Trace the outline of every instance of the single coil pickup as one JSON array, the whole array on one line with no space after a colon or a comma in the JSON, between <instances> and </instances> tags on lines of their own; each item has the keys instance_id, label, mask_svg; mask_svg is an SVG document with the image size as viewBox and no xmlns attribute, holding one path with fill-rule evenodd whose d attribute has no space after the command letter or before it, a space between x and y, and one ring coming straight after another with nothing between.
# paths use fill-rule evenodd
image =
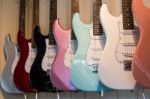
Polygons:
<instances>
[{"instance_id":1,"label":"single coil pickup","mask_svg":"<svg viewBox=\"0 0 150 99\"><path fill-rule=\"evenodd\" d=\"M97 67L100 65L97 63L93 63L92 66L93 67L97 69Z\"/></svg>"},{"instance_id":2,"label":"single coil pickup","mask_svg":"<svg viewBox=\"0 0 150 99\"><path fill-rule=\"evenodd\" d=\"M125 60L124 63L124 70L127 71L131 71L131 67L132 61L130 60Z\"/></svg>"},{"instance_id":3,"label":"single coil pickup","mask_svg":"<svg viewBox=\"0 0 150 99\"><path fill-rule=\"evenodd\" d=\"M54 49L54 50L58 47L54 46L47 46L47 49Z\"/></svg>"},{"instance_id":4,"label":"single coil pickup","mask_svg":"<svg viewBox=\"0 0 150 99\"><path fill-rule=\"evenodd\" d=\"M100 37L98 36L96 37L91 37L90 39L95 41L99 41L100 39Z\"/></svg>"},{"instance_id":5,"label":"single coil pickup","mask_svg":"<svg viewBox=\"0 0 150 99\"><path fill-rule=\"evenodd\" d=\"M54 58L54 55L47 55L47 57L48 59L53 58Z\"/></svg>"},{"instance_id":6,"label":"single coil pickup","mask_svg":"<svg viewBox=\"0 0 150 99\"><path fill-rule=\"evenodd\" d=\"M69 51L69 54L75 54L75 51Z\"/></svg>"},{"instance_id":7,"label":"single coil pickup","mask_svg":"<svg viewBox=\"0 0 150 99\"><path fill-rule=\"evenodd\" d=\"M134 35L134 32L123 32L123 35Z\"/></svg>"},{"instance_id":8,"label":"single coil pickup","mask_svg":"<svg viewBox=\"0 0 150 99\"><path fill-rule=\"evenodd\" d=\"M91 48L92 51L102 51L104 49L98 48ZM95 44L95 46L96 46L96 45Z\"/></svg>"},{"instance_id":9,"label":"single coil pickup","mask_svg":"<svg viewBox=\"0 0 150 99\"><path fill-rule=\"evenodd\" d=\"M136 46L138 44L136 43L122 43L123 46Z\"/></svg>"},{"instance_id":10,"label":"single coil pickup","mask_svg":"<svg viewBox=\"0 0 150 99\"><path fill-rule=\"evenodd\" d=\"M131 58L135 55L132 53L121 53L126 57L131 57Z\"/></svg>"},{"instance_id":11,"label":"single coil pickup","mask_svg":"<svg viewBox=\"0 0 150 99\"><path fill-rule=\"evenodd\" d=\"M99 58L91 57L94 61L99 61L100 59ZM96 64L95 63L95 65L96 65ZM97 65L98 65L98 64L97 63Z\"/></svg>"}]
</instances>

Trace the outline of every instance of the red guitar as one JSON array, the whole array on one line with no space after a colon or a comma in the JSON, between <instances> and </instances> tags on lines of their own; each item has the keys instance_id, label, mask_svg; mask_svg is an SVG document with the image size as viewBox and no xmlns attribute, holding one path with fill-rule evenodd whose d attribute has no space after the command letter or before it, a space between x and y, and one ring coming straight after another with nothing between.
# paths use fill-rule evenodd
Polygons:
<instances>
[{"instance_id":1,"label":"red guitar","mask_svg":"<svg viewBox=\"0 0 150 99\"><path fill-rule=\"evenodd\" d=\"M132 65L133 73L135 78L137 82L145 87L150 88L150 46L149 41L150 43L150 37L149 39L150 35L150 8L146 8L143 3L143 0L133 0L132 6L133 8L133 12L138 23L140 28L140 37L134 57Z\"/></svg>"},{"instance_id":2,"label":"red guitar","mask_svg":"<svg viewBox=\"0 0 150 99\"><path fill-rule=\"evenodd\" d=\"M32 41L34 40L24 38L24 36L22 36L22 33L25 31L21 29L18 34L17 37L18 47L19 45L20 51L20 58L15 69L14 74L14 80L16 87L20 90L24 92L33 92L30 82L29 75L30 69L33 63L34 59L36 55L36 51L34 42ZM39 20L38 16L39 2L39 0L34 0L33 7L33 29L36 23L37 25ZM21 1L21 6L20 6L22 10L20 11L22 11L22 15L20 17L21 20L23 20L23 22L26 22L24 21L25 19L25 0L21 0L22 2ZM21 23L21 27L25 28L25 23L23 23Z\"/></svg>"}]
</instances>

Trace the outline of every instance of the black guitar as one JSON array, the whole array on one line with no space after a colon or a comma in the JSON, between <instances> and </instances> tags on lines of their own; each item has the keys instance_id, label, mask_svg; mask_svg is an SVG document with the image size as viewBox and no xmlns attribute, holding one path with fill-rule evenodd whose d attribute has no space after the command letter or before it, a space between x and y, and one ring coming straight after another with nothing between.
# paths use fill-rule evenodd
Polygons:
<instances>
[{"instance_id":1,"label":"black guitar","mask_svg":"<svg viewBox=\"0 0 150 99\"><path fill-rule=\"evenodd\" d=\"M50 67L51 69L50 65L52 64L46 64L49 66L44 66L44 67L42 66L44 55L45 57L46 50L48 50L48 48L49 44L53 45L57 45L56 44L53 34L52 29L53 31L53 23L55 19L56 21L57 15L57 0L50 0L50 12L49 29L49 35L45 36L41 34L40 29L41 28L37 25L34 29L34 39L36 44L37 50L37 54L35 59L31 68L30 74L30 78L32 86L33 87L38 91L51 92L55 92L57 91L52 84L50 78ZM47 39L49 42L48 46L47 44ZM47 69L42 69L45 67L47 67ZM47 62L49 61L48 59ZM50 57L49 55L48 57Z\"/></svg>"}]
</instances>

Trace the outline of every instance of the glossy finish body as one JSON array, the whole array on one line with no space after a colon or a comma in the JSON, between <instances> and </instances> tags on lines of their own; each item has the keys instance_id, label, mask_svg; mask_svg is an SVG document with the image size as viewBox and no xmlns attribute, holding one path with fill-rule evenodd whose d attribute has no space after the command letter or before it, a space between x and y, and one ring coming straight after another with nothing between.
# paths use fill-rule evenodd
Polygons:
<instances>
[{"instance_id":1,"label":"glossy finish body","mask_svg":"<svg viewBox=\"0 0 150 99\"><path fill-rule=\"evenodd\" d=\"M101 8L100 15L101 20L103 28L106 34L106 44L103 51L100 62L99 73L100 81L101 79L102 83L111 88L116 89L134 89L136 82L132 74L132 71L125 71L124 68L125 67L124 64L118 61L117 58L118 57L116 53L118 52L122 53L125 51L124 48L119 48L118 50L118 46L123 46L120 44L125 42L118 41L121 39L123 39L126 37L122 37L122 34L125 33L123 29L122 22L122 14L118 17L116 17L112 16L109 12L106 4L103 4ZM124 60L124 55L123 55L118 58ZM131 30L127 32L133 34L134 31L132 30ZM117 43L119 42L121 43Z\"/></svg>"},{"instance_id":2,"label":"glossy finish body","mask_svg":"<svg viewBox=\"0 0 150 99\"><path fill-rule=\"evenodd\" d=\"M14 72L13 78L16 86L18 89L24 92L32 92L32 90L29 77L29 73L27 71L26 73L25 67L26 61L28 57L29 53L29 48L28 43L31 43L31 40L28 40L21 35L23 34L20 30L17 36L17 39L18 45L20 49L20 57Z\"/></svg>"},{"instance_id":3,"label":"glossy finish body","mask_svg":"<svg viewBox=\"0 0 150 99\"><path fill-rule=\"evenodd\" d=\"M75 33L76 38L77 36L78 47L74 57L73 61L71 65L71 80L74 86L81 90L86 91L103 91L101 90L105 91L109 89L104 86L103 86L99 80L99 78L98 73L93 71L93 67L88 65L86 61L86 58L88 50L90 43L90 32L92 28L93 25L91 24L88 25L81 22L80 17L78 13L76 13L73 18L73 29Z\"/></svg>"},{"instance_id":4,"label":"glossy finish body","mask_svg":"<svg viewBox=\"0 0 150 99\"><path fill-rule=\"evenodd\" d=\"M71 84L70 77L70 68L66 67L68 66L65 66L64 62L65 54L66 53L69 42L68 38L71 33L71 30L65 30L61 29L58 23L58 21L57 19L54 23L54 29L53 27L54 33L54 34L57 44L57 53L52 66L51 71L51 78L53 85L57 87L58 89L66 91L73 90L75 90L75 87Z\"/></svg>"},{"instance_id":5,"label":"glossy finish body","mask_svg":"<svg viewBox=\"0 0 150 99\"><path fill-rule=\"evenodd\" d=\"M16 44L11 42L10 40L10 36L8 33L5 38L4 48L4 52L6 55L6 64L2 73L1 85L3 89L4 90L9 93L23 93L17 89L13 81L13 76L14 70L18 61L20 54L19 56L19 52Z\"/></svg>"},{"instance_id":6,"label":"glossy finish body","mask_svg":"<svg viewBox=\"0 0 150 99\"><path fill-rule=\"evenodd\" d=\"M150 44L149 46L150 38L149 40L150 34L150 8L148 8L145 6L144 5L144 0L133 0L132 5L133 13L140 28L140 37L137 47L134 57L132 66L133 68L133 74L138 83L144 86L145 87L150 88Z\"/></svg>"},{"instance_id":7,"label":"glossy finish body","mask_svg":"<svg viewBox=\"0 0 150 99\"><path fill-rule=\"evenodd\" d=\"M36 44L37 50L37 54L35 59L31 68L30 75L30 79L32 83L32 86L38 90L39 91L47 91L45 92L51 91L55 91L52 84L51 84L49 76L49 72L44 71L42 68L42 61L45 54L46 48L46 43L45 41L47 37L48 39L48 36L45 36L41 34L40 27L38 26L36 26L34 30L34 39Z\"/></svg>"}]
</instances>

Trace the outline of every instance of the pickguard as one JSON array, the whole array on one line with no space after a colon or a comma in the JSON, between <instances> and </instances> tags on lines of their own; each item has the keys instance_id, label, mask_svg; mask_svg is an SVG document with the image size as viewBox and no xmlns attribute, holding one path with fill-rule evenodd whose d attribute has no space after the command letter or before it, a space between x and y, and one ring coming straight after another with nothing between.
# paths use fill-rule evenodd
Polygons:
<instances>
[{"instance_id":1,"label":"pickguard","mask_svg":"<svg viewBox=\"0 0 150 99\"><path fill-rule=\"evenodd\" d=\"M118 22L119 32L119 39L116 49L116 53L115 51L116 55L116 60L120 63L124 63L124 61L131 61L133 57L137 43L137 39L135 38L137 38L135 32L135 30L124 30L123 28L123 24L122 22Z\"/></svg>"},{"instance_id":2,"label":"pickguard","mask_svg":"<svg viewBox=\"0 0 150 99\"><path fill-rule=\"evenodd\" d=\"M15 58L11 68L11 73L14 74L15 69L19 60L20 57L20 53L18 49L18 46L15 46Z\"/></svg>"},{"instance_id":3,"label":"pickguard","mask_svg":"<svg viewBox=\"0 0 150 99\"><path fill-rule=\"evenodd\" d=\"M94 36L93 33L93 29L91 29L89 30L90 34L90 42L86 57L86 62L88 65L88 66L92 67L93 70L92 71L97 73L98 71L98 69L100 58L101 55L105 44L105 39L104 35L102 36L98 35L100 36Z\"/></svg>"},{"instance_id":4,"label":"pickguard","mask_svg":"<svg viewBox=\"0 0 150 99\"><path fill-rule=\"evenodd\" d=\"M26 63L25 64L25 71L28 73L30 73L30 70L36 56L37 51L36 48L32 48L31 45L31 43L28 43L29 48L29 52Z\"/></svg>"},{"instance_id":5,"label":"pickguard","mask_svg":"<svg viewBox=\"0 0 150 99\"><path fill-rule=\"evenodd\" d=\"M70 68L71 64L73 60L73 58L77 49L77 41L75 40L71 40L71 35L69 35L68 38L69 43L67 49L66 54L65 52L64 63L66 68Z\"/></svg>"},{"instance_id":6,"label":"pickguard","mask_svg":"<svg viewBox=\"0 0 150 99\"><path fill-rule=\"evenodd\" d=\"M56 51L57 47L56 45L49 45L49 39L47 39L45 40L46 44L46 51L44 57L42 61L42 69L46 72L51 69L51 67L53 63L54 59L56 55Z\"/></svg>"}]
</instances>

